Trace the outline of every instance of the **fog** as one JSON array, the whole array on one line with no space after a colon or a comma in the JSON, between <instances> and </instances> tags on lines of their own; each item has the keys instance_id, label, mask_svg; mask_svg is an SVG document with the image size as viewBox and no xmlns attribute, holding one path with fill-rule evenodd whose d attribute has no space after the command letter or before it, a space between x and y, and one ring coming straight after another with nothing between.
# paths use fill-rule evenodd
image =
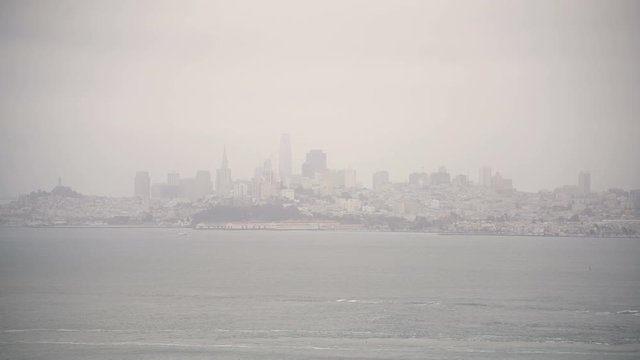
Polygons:
<instances>
[{"instance_id":1,"label":"fog","mask_svg":"<svg viewBox=\"0 0 640 360\"><path fill-rule=\"evenodd\" d=\"M640 3L636 1L291 1L1 1L0 6L0 197L53 187L58 180L85 194L131 196L135 171L148 169L154 182L164 181L169 171L192 177L198 169L214 170L220 166L224 146L235 178L250 178L255 167L268 158L277 163L280 133L291 134L294 173L299 173L306 151L324 149L330 169L354 168L361 182L369 187L373 171L388 170L392 181L405 181L410 171L433 171L443 164L453 174L466 174L475 182L479 166L487 165L513 179L516 189L530 191L576 183L579 170L590 170L595 191L611 187L640 188Z\"/></svg>"}]
</instances>

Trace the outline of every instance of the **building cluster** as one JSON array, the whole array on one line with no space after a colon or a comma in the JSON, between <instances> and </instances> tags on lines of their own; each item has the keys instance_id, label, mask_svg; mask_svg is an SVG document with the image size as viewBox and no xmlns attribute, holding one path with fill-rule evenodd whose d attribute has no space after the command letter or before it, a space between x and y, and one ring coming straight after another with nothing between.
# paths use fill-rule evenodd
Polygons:
<instances>
[{"instance_id":1,"label":"building cluster","mask_svg":"<svg viewBox=\"0 0 640 360\"><path fill-rule=\"evenodd\" d=\"M511 180L485 165L479 169L477 180L473 181L464 175L452 176L444 166L431 173L413 172L402 182L393 182L388 171L378 171L372 175L372 188L365 188L358 183L354 169L333 170L328 167L327 154L318 148L308 152L298 174L293 172L290 138L284 134L281 138L278 166L274 166L269 159L256 168L251 179L233 179L230 164L225 150L214 182L209 171L198 171L194 178L184 178L176 173L167 174L166 183L152 183L148 171L134 174L134 197L118 198L83 196L60 184L50 192L35 192L0 207L0 224L43 226L59 225L106 226L186 226L211 229L363 229L389 231L414 231L450 233L544 235L640 236L640 190L609 189L603 192L592 192L590 172L580 172L576 184L563 186L551 191L532 193L516 191ZM196 221L213 208L216 214L236 208L249 209L262 208L262 217L252 224L246 216L236 221L207 223ZM282 214L296 214L294 223L270 222L265 220L264 209L277 209L269 206L294 207L296 212L281 211ZM248 209L237 213L252 214Z\"/></svg>"},{"instance_id":2,"label":"building cluster","mask_svg":"<svg viewBox=\"0 0 640 360\"><path fill-rule=\"evenodd\" d=\"M331 195L336 189L351 189L357 187L355 170L351 169L332 170L327 167L327 154L323 151L318 149L310 150L306 155L306 159L302 166L299 174L294 174L292 164L292 153L290 139L287 134L282 134L280 144L280 150L277 171L270 160L266 160L259 166L255 168L253 178L249 180L239 179L233 179L226 151L223 151L221 166L217 169L214 184L208 171L198 171L195 178L181 178L179 173L168 173L166 183L152 183L149 173L145 171L139 171L134 177L134 196L144 200L157 199L177 199L196 200L211 197L240 204L252 204L272 201L280 199L294 201L296 191L309 192L325 195Z\"/></svg>"}]
</instances>

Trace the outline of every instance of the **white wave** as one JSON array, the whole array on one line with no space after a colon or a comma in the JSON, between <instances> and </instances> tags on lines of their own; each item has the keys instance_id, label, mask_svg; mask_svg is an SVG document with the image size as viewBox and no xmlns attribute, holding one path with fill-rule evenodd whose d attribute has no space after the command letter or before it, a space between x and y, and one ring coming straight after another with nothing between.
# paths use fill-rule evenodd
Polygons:
<instances>
[{"instance_id":1,"label":"white wave","mask_svg":"<svg viewBox=\"0 0 640 360\"><path fill-rule=\"evenodd\" d=\"M596 312L595 315L610 315L613 313L609 312Z\"/></svg>"},{"instance_id":2,"label":"white wave","mask_svg":"<svg viewBox=\"0 0 640 360\"><path fill-rule=\"evenodd\" d=\"M624 310L616 312L616 314L627 315L635 315L639 313L640 313L640 311L638 310Z\"/></svg>"}]
</instances>

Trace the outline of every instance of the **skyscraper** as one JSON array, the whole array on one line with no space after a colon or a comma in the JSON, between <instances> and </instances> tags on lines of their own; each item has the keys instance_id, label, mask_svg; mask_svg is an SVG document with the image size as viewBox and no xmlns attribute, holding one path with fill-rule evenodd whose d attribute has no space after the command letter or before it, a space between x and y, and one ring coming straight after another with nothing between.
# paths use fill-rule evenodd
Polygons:
<instances>
[{"instance_id":1,"label":"skyscraper","mask_svg":"<svg viewBox=\"0 0 640 360\"><path fill-rule=\"evenodd\" d=\"M150 177L148 172L144 171L138 171L135 176L134 185L134 196L146 200L150 199Z\"/></svg>"},{"instance_id":2,"label":"skyscraper","mask_svg":"<svg viewBox=\"0 0 640 360\"><path fill-rule=\"evenodd\" d=\"M292 153L290 139L288 134L282 134L280 142L279 165L279 171L280 181L282 182L283 186L287 187L292 173Z\"/></svg>"},{"instance_id":3,"label":"skyscraper","mask_svg":"<svg viewBox=\"0 0 640 360\"><path fill-rule=\"evenodd\" d=\"M216 192L218 196L222 196L226 197L231 194L232 187L231 174L231 170L228 165L226 150L226 147L223 151L222 163L220 168L216 171Z\"/></svg>"},{"instance_id":4,"label":"skyscraper","mask_svg":"<svg viewBox=\"0 0 640 360\"><path fill-rule=\"evenodd\" d=\"M327 158L326 154L321 150L310 150L306 155L306 160L302 167L302 175L308 178L314 178L316 173L323 171L327 169Z\"/></svg>"},{"instance_id":5,"label":"skyscraper","mask_svg":"<svg viewBox=\"0 0 640 360\"><path fill-rule=\"evenodd\" d=\"M589 194L591 191L591 178L590 173L586 171L583 171L579 173L578 180L578 185L582 194Z\"/></svg>"},{"instance_id":6,"label":"skyscraper","mask_svg":"<svg viewBox=\"0 0 640 360\"><path fill-rule=\"evenodd\" d=\"M441 166L438 170L437 172L431 173L430 178L431 185L435 185L450 184L450 174L449 174L444 166Z\"/></svg>"},{"instance_id":7,"label":"skyscraper","mask_svg":"<svg viewBox=\"0 0 640 360\"><path fill-rule=\"evenodd\" d=\"M373 174L373 189L377 191L378 190L380 190L384 188L390 183L389 178L389 173L386 171L379 171Z\"/></svg>"},{"instance_id":8,"label":"skyscraper","mask_svg":"<svg viewBox=\"0 0 640 360\"><path fill-rule=\"evenodd\" d=\"M171 186L179 186L180 184L180 174L178 173L171 173L167 174L167 184Z\"/></svg>"},{"instance_id":9,"label":"skyscraper","mask_svg":"<svg viewBox=\"0 0 640 360\"><path fill-rule=\"evenodd\" d=\"M479 169L478 184L478 185L486 187L491 187L492 185L492 170L489 166L484 166Z\"/></svg>"},{"instance_id":10,"label":"skyscraper","mask_svg":"<svg viewBox=\"0 0 640 360\"><path fill-rule=\"evenodd\" d=\"M640 210L640 189L633 189L635 190L630 190L630 205L632 209L636 210Z\"/></svg>"},{"instance_id":11,"label":"skyscraper","mask_svg":"<svg viewBox=\"0 0 640 360\"><path fill-rule=\"evenodd\" d=\"M338 188L351 189L356 187L356 171L352 169L345 169L334 172L334 177L333 186Z\"/></svg>"},{"instance_id":12,"label":"skyscraper","mask_svg":"<svg viewBox=\"0 0 640 360\"><path fill-rule=\"evenodd\" d=\"M409 183L413 185L424 186L429 184L429 177L427 173L423 172L417 173L419 172L414 172L416 173L411 173L409 176Z\"/></svg>"}]
</instances>

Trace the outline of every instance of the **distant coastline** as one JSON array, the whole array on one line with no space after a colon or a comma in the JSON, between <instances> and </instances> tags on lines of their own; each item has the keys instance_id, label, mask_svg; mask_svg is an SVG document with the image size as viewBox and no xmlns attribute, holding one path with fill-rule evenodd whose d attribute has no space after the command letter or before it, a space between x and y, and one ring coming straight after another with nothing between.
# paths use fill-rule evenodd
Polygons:
<instances>
[{"instance_id":1,"label":"distant coastline","mask_svg":"<svg viewBox=\"0 0 640 360\"><path fill-rule=\"evenodd\" d=\"M609 234L605 235L581 234L537 234L515 233L470 232L442 232L426 231L404 230L380 230L364 228L355 229L343 228L306 229L302 228L233 228L206 228L154 225L35 225L31 226L27 225L0 225L0 228L49 229L158 229L204 231L223 232L319 232L336 233L343 232L366 233L380 233L417 234L447 236L483 236L516 237L530 237L549 238L562 237L585 238L603 239L610 238L617 238L640 239L640 236L634 235L615 235Z\"/></svg>"}]
</instances>

